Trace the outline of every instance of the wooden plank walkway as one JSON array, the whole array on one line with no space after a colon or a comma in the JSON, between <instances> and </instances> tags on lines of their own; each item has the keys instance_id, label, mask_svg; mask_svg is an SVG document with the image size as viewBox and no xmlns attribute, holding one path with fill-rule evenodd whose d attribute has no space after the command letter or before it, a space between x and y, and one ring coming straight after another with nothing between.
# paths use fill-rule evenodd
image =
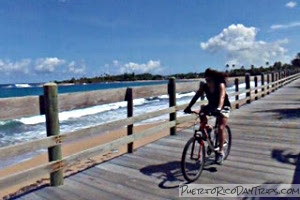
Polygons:
<instances>
[{"instance_id":1,"label":"wooden plank walkway","mask_svg":"<svg viewBox=\"0 0 300 200\"><path fill-rule=\"evenodd\" d=\"M222 166L213 164L206 166L200 178L196 183L251 183L255 184L272 183L300 183L300 104L300 78L286 86L277 90L272 94L239 109L233 112L230 119L230 124L233 134L233 142L231 154ZM67 200L76 199L92 200L101 199L172 199L178 199L178 184L184 181L180 168L181 153L186 142L192 135L192 131L188 129L176 135L164 138L140 148L132 154L127 154L91 168L65 179L65 185L58 187L44 187L19 197L17 199L28 199L32 200L39 199L63 199Z\"/></svg>"}]
</instances>

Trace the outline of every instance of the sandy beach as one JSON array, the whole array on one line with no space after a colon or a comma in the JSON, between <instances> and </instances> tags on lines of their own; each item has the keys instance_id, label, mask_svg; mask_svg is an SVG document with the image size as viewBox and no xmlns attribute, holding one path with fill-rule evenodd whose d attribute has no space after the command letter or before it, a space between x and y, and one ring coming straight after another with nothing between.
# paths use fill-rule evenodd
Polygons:
<instances>
[{"instance_id":1,"label":"sandy beach","mask_svg":"<svg viewBox=\"0 0 300 200\"><path fill-rule=\"evenodd\" d=\"M68 143L62 146L63 156L68 156L83 150L94 147L98 145L103 144L121 137L126 136L127 132L126 128L120 129L108 132L102 133L96 136L81 139L72 143ZM90 167L123 154L127 152L127 145L119 147L118 151L108 152L95 157L91 157L81 161L74 165L68 168L64 169L64 175L69 176ZM6 198L10 196L14 196L35 188L39 186L44 185L49 183L49 175L45 174L44 176L35 178L30 181L19 184L0 192L0 196L3 198ZM16 173L30 168L35 167L48 162L48 156L46 152L31 159L4 169L0 170L0 175L1 177ZM169 130L167 129L151 136L137 141L133 144L135 149L163 137L169 135ZM134 127L134 131L137 133L149 128L156 126L159 123L154 123L150 124L140 125ZM182 124L178 126L178 131L184 128L189 126L191 124Z\"/></svg>"}]
</instances>

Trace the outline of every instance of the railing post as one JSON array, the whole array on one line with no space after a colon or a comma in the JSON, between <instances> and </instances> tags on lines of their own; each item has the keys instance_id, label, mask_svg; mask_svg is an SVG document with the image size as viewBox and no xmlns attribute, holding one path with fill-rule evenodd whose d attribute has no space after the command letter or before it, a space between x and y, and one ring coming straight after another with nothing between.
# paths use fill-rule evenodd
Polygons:
<instances>
[{"instance_id":1,"label":"railing post","mask_svg":"<svg viewBox=\"0 0 300 200\"><path fill-rule=\"evenodd\" d=\"M269 86L270 82L270 74L267 74L267 95L270 94L270 84Z\"/></svg>"},{"instance_id":2,"label":"railing post","mask_svg":"<svg viewBox=\"0 0 300 200\"><path fill-rule=\"evenodd\" d=\"M287 77L286 70L283 71L284 77L282 78L286 78ZM285 79L283 82L283 85L285 85Z\"/></svg>"},{"instance_id":3,"label":"railing post","mask_svg":"<svg viewBox=\"0 0 300 200\"><path fill-rule=\"evenodd\" d=\"M176 105L176 84L175 77L171 77L169 80L168 86L169 102L169 107L177 106ZM176 110L174 113L170 113L169 120L171 121L175 121L176 119ZM170 135L175 135L176 133L176 126L170 128Z\"/></svg>"},{"instance_id":4,"label":"railing post","mask_svg":"<svg viewBox=\"0 0 300 200\"><path fill-rule=\"evenodd\" d=\"M57 99L58 93L57 84L53 83L48 83L44 85L44 100L45 110L46 124L47 136L58 136L60 133L59 117L58 104L58 97ZM49 162L53 161L57 161L62 159L62 155L61 144L57 144L57 145L48 148L48 154ZM62 185L64 181L63 176L63 170L62 168L54 172L50 173L50 182L51 186L57 186Z\"/></svg>"},{"instance_id":5,"label":"railing post","mask_svg":"<svg viewBox=\"0 0 300 200\"><path fill-rule=\"evenodd\" d=\"M277 81L276 85L276 89L275 87L276 91L279 87L279 81L278 83L279 77L279 72L277 72L275 73L276 77L275 75L275 81Z\"/></svg>"},{"instance_id":6,"label":"railing post","mask_svg":"<svg viewBox=\"0 0 300 200\"><path fill-rule=\"evenodd\" d=\"M283 70L282 73L282 79L284 79L286 77L285 70ZM284 85L284 81L285 80L281 81L282 87Z\"/></svg>"},{"instance_id":7,"label":"railing post","mask_svg":"<svg viewBox=\"0 0 300 200\"><path fill-rule=\"evenodd\" d=\"M258 79L256 75L254 78L254 82L255 86L253 87L257 88L255 90L255 100L259 99L258 98L258 88L257 90L258 84Z\"/></svg>"},{"instance_id":8,"label":"railing post","mask_svg":"<svg viewBox=\"0 0 300 200\"><path fill-rule=\"evenodd\" d=\"M265 95L265 85L264 87L265 82L265 78L264 73L261 73L261 89L262 97L266 96Z\"/></svg>"},{"instance_id":9,"label":"railing post","mask_svg":"<svg viewBox=\"0 0 300 200\"><path fill-rule=\"evenodd\" d=\"M278 82L277 83L277 89L280 88L280 80L279 82L280 78L280 71L278 71L277 76L276 78Z\"/></svg>"},{"instance_id":10,"label":"railing post","mask_svg":"<svg viewBox=\"0 0 300 200\"><path fill-rule=\"evenodd\" d=\"M274 72L274 80L272 81L276 82L277 76L277 72ZM273 91L275 91L277 87L277 83L274 83L273 87L274 87Z\"/></svg>"},{"instance_id":11,"label":"railing post","mask_svg":"<svg viewBox=\"0 0 300 200\"><path fill-rule=\"evenodd\" d=\"M239 79L237 78L235 78L235 92L239 92ZM235 101L238 101L239 99L239 95L238 93L235 97ZM235 109L239 109L239 103L237 103L235 107L237 108Z\"/></svg>"},{"instance_id":12,"label":"railing post","mask_svg":"<svg viewBox=\"0 0 300 200\"><path fill-rule=\"evenodd\" d=\"M284 76L286 79L287 75L287 70L284 70Z\"/></svg>"},{"instance_id":13,"label":"railing post","mask_svg":"<svg viewBox=\"0 0 300 200\"><path fill-rule=\"evenodd\" d=\"M287 78L287 72L288 71L284 70L284 78ZM286 83L286 80L284 80L282 84L283 84L283 87Z\"/></svg>"},{"instance_id":14,"label":"railing post","mask_svg":"<svg viewBox=\"0 0 300 200\"><path fill-rule=\"evenodd\" d=\"M271 83L272 81L271 88L272 93L275 89L274 90L275 84L274 86L275 75L273 71L271 74Z\"/></svg>"},{"instance_id":15,"label":"railing post","mask_svg":"<svg viewBox=\"0 0 300 200\"><path fill-rule=\"evenodd\" d=\"M281 86L281 81L280 81L282 78L282 72L280 70L278 73L278 88L282 87Z\"/></svg>"},{"instance_id":16,"label":"railing post","mask_svg":"<svg viewBox=\"0 0 300 200\"><path fill-rule=\"evenodd\" d=\"M280 74L279 79L280 80L279 83L279 87L282 87L283 84L281 83L283 83L282 80L284 78L283 71L280 70Z\"/></svg>"},{"instance_id":17,"label":"railing post","mask_svg":"<svg viewBox=\"0 0 300 200\"><path fill-rule=\"evenodd\" d=\"M279 77L279 72L276 72L275 75L275 81L277 81L276 85L276 89L280 88L279 87L279 81L278 83Z\"/></svg>"},{"instance_id":18,"label":"railing post","mask_svg":"<svg viewBox=\"0 0 300 200\"><path fill-rule=\"evenodd\" d=\"M246 101L248 104L251 103L251 96L250 83L250 74L248 73L245 74L245 78L246 90L248 90L249 88L250 91L246 92L246 98L250 98Z\"/></svg>"},{"instance_id":19,"label":"railing post","mask_svg":"<svg viewBox=\"0 0 300 200\"><path fill-rule=\"evenodd\" d=\"M127 117L132 117L133 115L133 89L131 88L127 88L126 93L126 98L125 98L127 102ZM129 124L127 127L127 135L132 135L133 133L133 124ZM129 143L128 142L127 148L127 152L129 153L133 153L133 142Z\"/></svg>"}]
</instances>

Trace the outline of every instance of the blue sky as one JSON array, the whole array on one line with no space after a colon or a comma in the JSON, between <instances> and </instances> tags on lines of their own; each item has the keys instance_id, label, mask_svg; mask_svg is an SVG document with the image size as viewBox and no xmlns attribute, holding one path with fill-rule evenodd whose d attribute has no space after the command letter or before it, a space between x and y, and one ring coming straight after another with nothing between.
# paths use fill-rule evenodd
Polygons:
<instances>
[{"instance_id":1,"label":"blue sky","mask_svg":"<svg viewBox=\"0 0 300 200\"><path fill-rule=\"evenodd\" d=\"M223 70L226 63L234 64L238 66L254 64L260 66L267 61L271 63L278 60L288 61L299 51L300 41L300 1L270 0L230 0L226 1L216 0L180 0L42 0L0 0L0 83L25 82L36 82L67 79L73 77L86 76L90 77L106 73L114 74L126 72L132 72L139 73L146 72L167 74L193 72L203 72L208 66Z\"/></svg>"}]
</instances>

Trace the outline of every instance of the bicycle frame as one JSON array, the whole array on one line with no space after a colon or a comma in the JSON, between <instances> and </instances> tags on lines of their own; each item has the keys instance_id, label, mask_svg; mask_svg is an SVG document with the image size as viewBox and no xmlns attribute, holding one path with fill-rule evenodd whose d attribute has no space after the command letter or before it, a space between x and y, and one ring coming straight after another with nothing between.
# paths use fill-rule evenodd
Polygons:
<instances>
[{"instance_id":1,"label":"bicycle frame","mask_svg":"<svg viewBox=\"0 0 300 200\"><path fill-rule=\"evenodd\" d=\"M195 130L194 135L195 139L200 143L198 144L204 143L204 141L206 141L210 150L215 152L219 150L219 147L215 146L213 143L213 142L205 129L200 128L199 130ZM216 118L216 120L215 124L213 128L215 130L214 133L217 141L217 139L218 135L217 130L219 123L218 118ZM193 143L192 152L194 151L194 145ZM200 132L201 132L201 134L197 133ZM192 159L192 154L191 157Z\"/></svg>"}]
</instances>

